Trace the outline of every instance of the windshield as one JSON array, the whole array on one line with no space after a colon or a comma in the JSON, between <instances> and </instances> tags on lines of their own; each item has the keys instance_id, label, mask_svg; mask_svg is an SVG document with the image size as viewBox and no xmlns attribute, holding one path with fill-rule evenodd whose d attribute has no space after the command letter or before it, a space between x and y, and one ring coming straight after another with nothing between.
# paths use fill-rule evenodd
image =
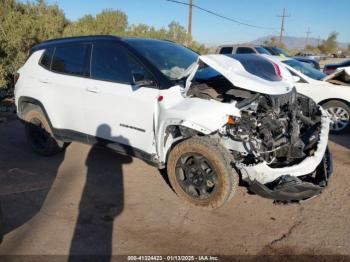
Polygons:
<instances>
[{"instance_id":1,"label":"windshield","mask_svg":"<svg viewBox=\"0 0 350 262\"><path fill-rule=\"evenodd\" d=\"M277 55L282 56L289 57L289 55L283 50L277 47L272 47L272 48Z\"/></svg>"},{"instance_id":2,"label":"windshield","mask_svg":"<svg viewBox=\"0 0 350 262\"><path fill-rule=\"evenodd\" d=\"M257 50L259 54L264 54L271 55L271 53L269 51L262 47L256 47L255 49Z\"/></svg>"},{"instance_id":3,"label":"windshield","mask_svg":"<svg viewBox=\"0 0 350 262\"><path fill-rule=\"evenodd\" d=\"M316 80L320 80L326 76L326 74L325 74L320 71L316 69L315 69L309 65L304 63L302 63L296 60L290 59L291 60L286 60L282 62L290 66L296 70L309 77Z\"/></svg>"},{"instance_id":4,"label":"windshield","mask_svg":"<svg viewBox=\"0 0 350 262\"><path fill-rule=\"evenodd\" d=\"M185 47L171 42L151 39L134 39L130 38L124 40L133 47L147 59L156 67L168 78L171 80L177 80L182 77L186 69L195 62L196 62L199 55L193 51Z\"/></svg>"}]
</instances>

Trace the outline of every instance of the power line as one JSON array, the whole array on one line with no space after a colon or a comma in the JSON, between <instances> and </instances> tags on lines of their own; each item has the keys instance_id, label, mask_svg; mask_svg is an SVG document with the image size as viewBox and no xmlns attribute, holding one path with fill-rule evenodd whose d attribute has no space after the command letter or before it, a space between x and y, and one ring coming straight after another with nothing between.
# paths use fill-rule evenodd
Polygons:
<instances>
[{"instance_id":1,"label":"power line","mask_svg":"<svg viewBox=\"0 0 350 262\"><path fill-rule=\"evenodd\" d=\"M242 22L238 21L238 20L225 16L215 12L201 7L192 3L192 4L187 3L175 0L166 0L166 1L184 5L193 7L205 12L221 18L238 24L246 26L261 29L274 30L277 28L272 28L268 27L260 26L255 25Z\"/></svg>"},{"instance_id":2,"label":"power line","mask_svg":"<svg viewBox=\"0 0 350 262\"><path fill-rule=\"evenodd\" d=\"M283 33L285 29L284 26L285 17L286 18L291 16L287 15L286 16L285 8L283 8L283 14L278 16L279 17L283 18L282 19L281 24L280 35L279 39L279 43L282 43L283 37Z\"/></svg>"}]
</instances>

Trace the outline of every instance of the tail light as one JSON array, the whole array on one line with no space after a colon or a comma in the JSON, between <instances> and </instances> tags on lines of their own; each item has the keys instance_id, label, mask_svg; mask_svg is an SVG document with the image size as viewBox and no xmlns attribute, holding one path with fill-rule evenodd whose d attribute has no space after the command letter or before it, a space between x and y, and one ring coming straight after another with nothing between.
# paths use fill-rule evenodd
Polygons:
<instances>
[{"instance_id":1,"label":"tail light","mask_svg":"<svg viewBox=\"0 0 350 262\"><path fill-rule=\"evenodd\" d=\"M328 67L324 69L324 73L329 74L333 73L334 72L336 68L334 67Z\"/></svg>"},{"instance_id":2,"label":"tail light","mask_svg":"<svg viewBox=\"0 0 350 262\"><path fill-rule=\"evenodd\" d=\"M273 63L275 70L276 73L279 78L282 79L282 75L279 65L275 63Z\"/></svg>"},{"instance_id":3,"label":"tail light","mask_svg":"<svg viewBox=\"0 0 350 262\"><path fill-rule=\"evenodd\" d=\"M20 76L19 72L18 74L17 72L14 76L14 84L15 86Z\"/></svg>"}]
</instances>

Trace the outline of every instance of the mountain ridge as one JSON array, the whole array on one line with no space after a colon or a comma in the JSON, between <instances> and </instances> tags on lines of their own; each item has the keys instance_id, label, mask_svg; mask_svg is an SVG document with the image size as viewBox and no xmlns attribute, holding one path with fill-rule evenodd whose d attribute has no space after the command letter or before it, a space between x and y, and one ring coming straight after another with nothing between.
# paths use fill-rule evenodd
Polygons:
<instances>
[{"instance_id":1,"label":"mountain ridge","mask_svg":"<svg viewBox=\"0 0 350 262\"><path fill-rule=\"evenodd\" d=\"M283 42L288 49L303 49L305 46L306 42L306 38L304 37L284 36L283 38ZM264 43L264 41L268 41L269 40L273 37L279 40L279 36L268 35L268 36L261 37L247 43L252 44L259 45ZM312 37L308 39L308 44L313 46L317 46L322 43L323 39L313 38ZM338 47L343 48L348 48L346 47L350 44L348 43L338 42Z\"/></svg>"}]
</instances>

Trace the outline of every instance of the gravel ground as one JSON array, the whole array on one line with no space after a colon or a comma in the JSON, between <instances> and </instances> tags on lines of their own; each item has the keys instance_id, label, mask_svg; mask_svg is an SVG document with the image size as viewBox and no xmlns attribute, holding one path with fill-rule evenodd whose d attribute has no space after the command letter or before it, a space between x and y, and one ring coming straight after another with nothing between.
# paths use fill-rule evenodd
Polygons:
<instances>
[{"instance_id":1,"label":"gravel ground","mask_svg":"<svg viewBox=\"0 0 350 262\"><path fill-rule=\"evenodd\" d=\"M318 197L300 204L276 205L270 200L248 194L246 188L240 187L232 201L223 208L213 212L203 211L185 206L172 191L158 170L137 159L121 156L108 150L96 148L73 142L65 153L48 158L35 155L28 146L25 139L22 125L18 121L0 122L0 192L3 211L5 218L5 238L0 247L0 255L18 254L44 255L93 254L130 254L157 255L161 254L188 255L216 254L225 255L350 255L350 203L350 134L331 138L330 147L334 157L334 175L330 186Z\"/></svg>"}]
</instances>

